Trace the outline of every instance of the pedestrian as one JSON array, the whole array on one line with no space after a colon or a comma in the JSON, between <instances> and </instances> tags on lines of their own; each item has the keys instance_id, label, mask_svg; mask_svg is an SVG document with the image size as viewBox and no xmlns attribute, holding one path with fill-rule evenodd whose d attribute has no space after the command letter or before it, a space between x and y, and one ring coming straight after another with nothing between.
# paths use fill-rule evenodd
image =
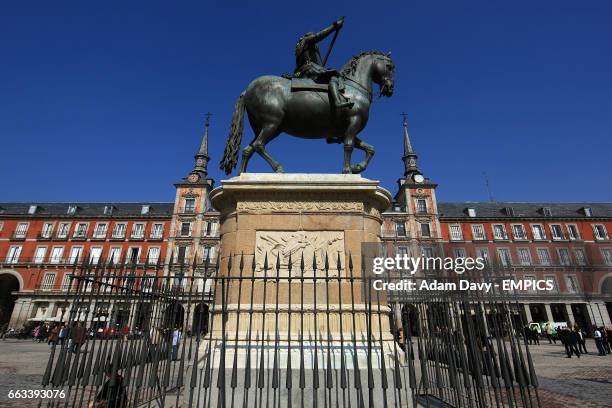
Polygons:
<instances>
[{"instance_id":1,"label":"pedestrian","mask_svg":"<svg viewBox=\"0 0 612 408\"><path fill-rule=\"evenodd\" d=\"M62 324L59 333L58 338L61 346L63 346L68 333L68 330L65 324Z\"/></svg>"},{"instance_id":2,"label":"pedestrian","mask_svg":"<svg viewBox=\"0 0 612 408\"><path fill-rule=\"evenodd\" d=\"M540 345L539 336L540 338L540 328L539 324L532 326L532 339L535 344Z\"/></svg>"},{"instance_id":3,"label":"pedestrian","mask_svg":"<svg viewBox=\"0 0 612 408\"><path fill-rule=\"evenodd\" d=\"M86 334L86 330L83 326L81 322L79 322L74 325L72 330L70 334L72 342L72 352L77 353L85 340Z\"/></svg>"},{"instance_id":4,"label":"pedestrian","mask_svg":"<svg viewBox=\"0 0 612 408\"><path fill-rule=\"evenodd\" d=\"M599 356L605 356L606 354L605 350L602 343L603 342L602 338L603 338L601 331L594 324L593 329L593 336L595 343L597 349L599 353Z\"/></svg>"},{"instance_id":5,"label":"pedestrian","mask_svg":"<svg viewBox=\"0 0 612 408\"><path fill-rule=\"evenodd\" d=\"M608 341L608 345L612 350L612 326L609 326L605 328L606 333Z\"/></svg>"},{"instance_id":6,"label":"pedestrian","mask_svg":"<svg viewBox=\"0 0 612 408\"><path fill-rule=\"evenodd\" d=\"M51 346L56 345L58 341L60 329L58 324L55 324L51 330L48 339L47 344Z\"/></svg>"},{"instance_id":7,"label":"pedestrian","mask_svg":"<svg viewBox=\"0 0 612 408\"><path fill-rule=\"evenodd\" d=\"M577 357L580 358L580 352L577 347L578 337L575 331L572 330L568 327L566 327L561 330L562 336L562 341L565 347L566 355L567 353L567 358L571 358L572 354L576 354Z\"/></svg>"},{"instance_id":8,"label":"pedestrian","mask_svg":"<svg viewBox=\"0 0 612 408\"><path fill-rule=\"evenodd\" d=\"M602 335L602 345L606 353L609 354L611 353L611 350L609 342L608 334L604 326L603 325L600 329L600 331Z\"/></svg>"},{"instance_id":9,"label":"pedestrian","mask_svg":"<svg viewBox=\"0 0 612 408\"><path fill-rule=\"evenodd\" d=\"M584 354L588 354L588 352L586 348L586 334L581 328L577 326L576 329L578 344L579 351Z\"/></svg>"},{"instance_id":10,"label":"pedestrian","mask_svg":"<svg viewBox=\"0 0 612 408\"><path fill-rule=\"evenodd\" d=\"M552 344L554 339L554 341L555 345L556 343L556 338L553 337L553 328L551 323L547 323L545 330L546 336L549 342L549 344Z\"/></svg>"},{"instance_id":11,"label":"pedestrian","mask_svg":"<svg viewBox=\"0 0 612 408\"><path fill-rule=\"evenodd\" d=\"M178 352L182 335L180 328L177 326L174 331L172 335L172 359L173 361L177 360Z\"/></svg>"}]
</instances>

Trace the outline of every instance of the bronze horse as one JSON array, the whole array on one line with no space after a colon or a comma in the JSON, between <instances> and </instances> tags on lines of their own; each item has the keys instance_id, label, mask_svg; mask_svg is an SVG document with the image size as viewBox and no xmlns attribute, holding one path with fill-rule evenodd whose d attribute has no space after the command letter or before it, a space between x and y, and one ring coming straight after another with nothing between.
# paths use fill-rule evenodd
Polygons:
<instances>
[{"instance_id":1,"label":"bronze horse","mask_svg":"<svg viewBox=\"0 0 612 408\"><path fill-rule=\"evenodd\" d=\"M345 86L344 95L355 104L352 108L343 108L336 110L330 101L327 90L292 90L292 79L274 76L263 76L254 80L240 96L235 106L229 134L220 168L228 175L236 166L243 133L244 111L246 109L255 138L243 151L240 173L246 172L248 163L254 152L260 154L270 165L275 172L282 173L284 168L266 152L265 146L282 132L301 138L312 139L326 138L329 143L344 143L344 158L343 173L359 173L365 170L375 151L372 146L359 139L357 135L367 124L372 98L372 84L377 83L380 87L380 95L390 97L393 93L395 67L389 55L375 51L369 51L355 56L343 66L341 73ZM351 165L351 156L354 147L365 152L365 157L362 162Z\"/></svg>"}]
</instances>

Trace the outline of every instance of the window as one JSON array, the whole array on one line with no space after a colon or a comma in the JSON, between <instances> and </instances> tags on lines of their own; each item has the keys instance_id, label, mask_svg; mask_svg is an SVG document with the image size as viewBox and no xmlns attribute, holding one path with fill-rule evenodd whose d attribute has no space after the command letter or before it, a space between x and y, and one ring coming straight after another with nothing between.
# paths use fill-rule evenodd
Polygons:
<instances>
[{"instance_id":1,"label":"window","mask_svg":"<svg viewBox=\"0 0 612 408\"><path fill-rule=\"evenodd\" d=\"M531 256L528 248L520 248L519 247L518 252L519 261L521 265L531 265Z\"/></svg>"},{"instance_id":2,"label":"window","mask_svg":"<svg viewBox=\"0 0 612 408\"><path fill-rule=\"evenodd\" d=\"M44 238L48 239L51 238L53 229L53 224L51 223L44 223L39 237Z\"/></svg>"},{"instance_id":3,"label":"window","mask_svg":"<svg viewBox=\"0 0 612 408\"><path fill-rule=\"evenodd\" d=\"M568 233L569 239L572 240L579 240L581 239L580 236L577 226L574 224L567 224L566 226Z\"/></svg>"},{"instance_id":4,"label":"window","mask_svg":"<svg viewBox=\"0 0 612 408\"><path fill-rule=\"evenodd\" d=\"M551 259L550 254L547 248L537 248L537 253L539 260L540 264L546 266L551 265Z\"/></svg>"},{"instance_id":5,"label":"window","mask_svg":"<svg viewBox=\"0 0 612 408\"><path fill-rule=\"evenodd\" d=\"M132 225L132 229L131 238L134 239L140 239L144 238L144 236L145 224L141 223L136 223Z\"/></svg>"},{"instance_id":6,"label":"window","mask_svg":"<svg viewBox=\"0 0 612 408\"><path fill-rule=\"evenodd\" d=\"M67 272L65 272L62 279L61 286L61 290L65 291L69 290L71 281L71 273Z\"/></svg>"},{"instance_id":7,"label":"window","mask_svg":"<svg viewBox=\"0 0 612 408\"><path fill-rule=\"evenodd\" d=\"M121 248L119 247L111 247L109 251L108 258L109 263L111 263L115 265L120 263L121 259Z\"/></svg>"},{"instance_id":8,"label":"window","mask_svg":"<svg viewBox=\"0 0 612 408\"><path fill-rule=\"evenodd\" d=\"M96 225L93 238L102 239L106 238L107 231L108 227L108 223L100 223Z\"/></svg>"},{"instance_id":9,"label":"window","mask_svg":"<svg viewBox=\"0 0 612 408\"><path fill-rule=\"evenodd\" d=\"M140 248L138 247L131 247L130 249L129 247L129 252L128 254L130 263L134 264L138 263L139 259L140 252Z\"/></svg>"},{"instance_id":10,"label":"window","mask_svg":"<svg viewBox=\"0 0 612 408\"><path fill-rule=\"evenodd\" d=\"M88 225L87 223L78 223L76 226L75 232L74 233L73 238L86 238L87 233Z\"/></svg>"},{"instance_id":11,"label":"window","mask_svg":"<svg viewBox=\"0 0 612 408\"><path fill-rule=\"evenodd\" d=\"M10 264L13 264L18 263L22 248L21 246L13 246L11 247L10 247L8 252L6 262Z\"/></svg>"},{"instance_id":12,"label":"window","mask_svg":"<svg viewBox=\"0 0 612 408\"><path fill-rule=\"evenodd\" d=\"M62 260L63 255L64 247L53 247L50 257L49 262L55 264L60 263Z\"/></svg>"},{"instance_id":13,"label":"window","mask_svg":"<svg viewBox=\"0 0 612 408\"><path fill-rule=\"evenodd\" d=\"M489 261L489 253L487 248L477 248L476 250L476 254L477 258L482 258L487 264Z\"/></svg>"},{"instance_id":14,"label":"window","mask_svg":"<svg viewBox=\"0 0 612 408\"><path fill-rule=\"evenodd\" d=\"M4 224L3 222L0 222L0 233L2 231Z\"/></svg>"},{"instance_id":15,"label":"window","mask_svg":"<svg viewBox=\"0 0 612 408\"><path fill-rule=\"evenodd\" d=\"M536 280L536 276L534 275L524 275L523 278L525 281L528 280ZM530 287L522 290L525 292L530 293L536 293L536 289L534 287Z\"/></svg>"},{"instance_id":16,"label":"window","mask_svg":"<svg viewBox=\"0 0 612 408\"><path fill-rule=\"evenodd\" d=\"M504 212L507 216L511 217L513 217L515 216L514 211L512 207L506 207L504 208Z\"/></svg>"},{"instance_id":17,"label":"window","mask_svg":"<svg viewBox=\"0 0 612 408\"><path fill-rule=\"evenodd\" d=\"M112 215L114 208L112 205L106 205L104 208L104 215Z\"/></svg>"},{"instance_id":18,"label":"window","mask_svg":"<svg viewBox=\"0 0 612 408\"><path fill-rule=\"evenodd\" d=\"M587 260L586 255L584 249L580 248L576 248L574 251L575 256L577 264L581 266L587 265Z\"/></svg>"},{"instance_id":19,"label":"window","mask_svg":"<svg viewBox=\"0 0 612 408\"><path fill-rule=\"evenodd\" d=\"M162 238L163 234L164 224L158 223L154 224L153 224L151 229L150 238L154 239L158 239Z\"/></svg>"},{"instance_id":20,"label":"window","mask_svg":"<svg viewBox=\"0 0 612 408\"><path fill-rule=\"evenodd\" d=\"M543 207L542 210L543 215L546 217L551 217L552 215L552 211L550 207Z\"/></svg>"},{"instance_id":21,"label":"window","mask_svg":"<svg viewBox=\"0 0 612 408\"><path fill-rule=\"evenodd\" d=\"M454 251L454 257L457 258L466 258L466 252L464 248L455 248Z\"/></svg>"},{"instance_id":22,"label":"window","mask_svg":"<svg viewBox=\"0 0 612 408\"><path fill-rule=\"evenodd\" d=\"M90 250L89 263L93 265L97 265L100 259L102 252L102 247L92 247Z\"/></svg>"},{"instance_id":23,"label":"window","mask_svg":"<svg viewBox=\"0 0 612 408\"><path fill-rule=\"evenodd\" d=\"M397 221L395 224L395 227L396 235L399 236L403 237L407 235L406 234L405 222L401 221Z\"/></svg>"},{"instance_id":24,"label":"window","mask_svg":"<svg viewBox=\"0 0 612 408\"><path fill-rule=\"evenodd\" d=\"M461 225L458 224L454 224L449 226L450 235L450 239L453 241L459 241L463 240L463 236L462 232Z\"/></svg>"},{"instance_id":25,"label":"window","mask_svg":"<svg viewBox=\"0 0 612 408\"><path fill-rule=\"evenodd\" d=\"M27 223L18 223L17 227L15 231L14 237L17 238L25 238L26 236L29 224Z\"/></svg>"},{"instance_id":26,"label":"window","mask_svg":"<svg viewBox=\"0 0 612 408\"><path fill-rule=\"evenodd\" d=\"M420 223L420 236L426 238L432 237L431 236L431 232L429 223Z\"/></svg>"},{"instance_id":27,"label":"window","mask_svg":"<svg viewBox=\"0 0 612 408\"><path fill-rule=\"evenodd\" d=\"M68 235L70 227L70 224L68 223L60 223L59 226L57 234L57 238L66 238Z\"/></svg>"},{"instance_id":28,"label":"window","mask_svg":"<svg viewBox=\"0 0 612 408\"><path fill-rule=\"evenodd\" d=\"M425 199L417 199L416 202L416 213L419 214L426 214L427 212L427 200Z\"/></svg>"},{"instance_id":29,"label":"window","mask_svg":"<svg viewBox=\"0 0 612 408\"><path fill-rule=\"evenodd\" d=\"M533 239L536 240L546 240L546 234L544 229L542 225L536 224L535 224L531 226L532 230Z\"/></svg>"},{"instance_id":30,"label":"window","mask_svg":"<svg viewBox=\"0 0 612 408\"><path fill-rule=\"evenodd\" d=\"M157 264L157 263L159 259L160 252L160 248L158 247L151 247L148 249L147 262L150 264Z\"/></svg>"},{"instance_id":31,"label":"window","mask_svg":"<svg viewBox=\"0 0 612 408\"><path fill-rule=\"evenodd\" d=\"M507 240L508 238L507 234L506 233L505 226L502 224L495 224L494 223L493 228L494 239L499 240Z\"/></svg>"},{"instance_id":32,"label":"window","mask_svg":"<svg viewBox=\"0 0 612 408\"><path fill-rule=\"evenodd\" d=\"M476 209L474 208L468 208L467 210L468 216L473 218L476 217Z\"/></svg>"},{"instance_id":33,"label":"window","mask_svg":"<svg viewBox=\"0 0 612 408\"><path fill-rule=\"evenodd\" d=\"M53 289L54 284L56 276L56 275L55 271L51 273L47 273L44 275L42 284L41 289L44 290L49 290Z\"/></svg>"},{"instance_id":34,"label":"window","mask_svg":"<svg viewBox=\"0 0 612 408\"><path fill-rule=\"evenodd\" d=\"M35 252L34 260L34 264L35 263L39 264L44 262L47 247L38 247Z\"/></svg>"},{"instance_id":35,"label":"window","mask_svg":"<svg viewBox=\"0 0 612 408\"><path fill-rule=\"evenodd\" d=\"M483 225L479 224L472 224L472 234L473 240L486 240L486 237Z\"/></svg>"},{"instance_id":36,"label":"window","mask_svg":"<svg viewBox=\"0 0 612 408\"><path fill-rule=\"evenodd\" d=\"M555 224L550 225L550 227L553 241L554 240L563 240L565 239L564 234L563 234L561 225Z\"/></svg>"},{"instance_id":37,"label":"window","mask_svg":"<svg viewBox=\"0 0 612 408\"><path fill-rule=\"evenodd\" d=\"M568 249L564 248L559 248L557 251L558 253L560 265L569 266L571 263L570 255Z\"/></svg>"},{"instance_id":38,"label":"window","mask_svg":"<svg viewBox=\"0 0 612 408\"><path fill-rule=\"evenodd\" d=\"M525 230L523 225L521 224L514 224L516 225L512 225L513 236L515 240L526 240L527 238Z\"/></svg>"},{"instance_id":39,"label":"window","mask_svg":"<svg viewBox=\"0 0 612 408\"><path fill-rule=\"evenodd\" d=\"M608 239L608 235L606 230L605 225L599 224L595 224L592 226L595 236L596 240L606 240Z\"/></svg>"},{"instance_id":40,"label":"window","mask_svg":"<svg viewBox=\"0 0 612 408\"><path fill-rule=\"evenodd\" d=\"M512 265L512 261L510 253L508 249L504 248L499 248L498 251L497 249L500 260L500 261L504 267L507 267Z\"/></svg>"},{"instance_id":41,"label":"window","mask_svg":"<svg viewBox=\"0 0 612 408\"><path fill-rule=\"evenodd\" d=\"M219 223L215 221L211 221L210 224L210 236L215 237L219 234L218 233Z\"/></svg>"},{"instance_id":42,"label":"window","mask_svg":"<svg viewBox=\"0 0 612 408\"><path fill-rule=\"evenodd\" d=\"M589 207L585 207L584 206L583 211L585 215L585 216L590 217L592 216L592 209Z\"/></svg>"},{"instance_id":43,"label":"window","mask_svg":"<svg viewBox=\"0 0 612 408\"><path fill-rule=\"evenodd\" d=\"M424 258L430 258L434 257L434 252L432 247L422 247L421 251Z\"/></svg>"},{"instance_id":44,"label":"window","mask_svg":"<svg viewBox=\"0 0 612 408\"><path fill-rule=\"evenodd\" d=\"M182 264L186 262L188 258L189 248L188 246L179 246L175 252L174 258L175 257L174 261L177 263Z\"/></svg>"},{"instance_id":45,"label":"window","mask_svg":"<svg viewBox=\"0 0 612 408\"><path fill-rule=\"evenodd\" d=\"M71 264L79 263L83 249L83 248L78 246L73 246L70 251L68 262Z\"/></svg>"},{"instance_id":46,"label":"window","mask_svg":"<svg viewBox=\"0 0 612 408\"><path fill-rule=\"evenodd\" d=\"M606 265L612 266L612 249L610 248L602 248L601 251L603 260Z\"/></svg>"},{"instance_id":47,"label":"window","mask_svg":"<svg viewBox=\"0 0 612 408\"><path fill-rule=\"evenodd\" d=\"M211 260L210 255L210 251L211 247L207 245L204 245L202 249L202 262L210 261Z\"/></svg>"},{"instance_id":48,"label":"window","mask_svg":"<svg viewBox=\"0 0 612 408\"><path fill-rule=\"evenodd\" d=\"M553 275L545 275L544 278L544 280L552 282L553 288L549 293L558 293L559 291L558 283L556 277Z\"/></svg>"},{"instance_id":49,"label":"window","mask_svg":"<svg viewBox=\"0 0 612 408\"><path fill-rule=\"evenodd\" d=\"M185 237L190 237L192 232L192 226L191 222L183 222L182 224L181 222L180 236Z\"/></svg>"},{"instance_id":50,"label":"window","mask_svg":"<svg viewBox=\"0 0 612 408\"><path fill-rule=\"evenodd\" d=\"M195 198L185 198L184 201L183 213L191 213L195 212L195 206L196 202Z\"/></svg>"},{"instance_id":51,"label":"window","mask_svg":"<svg viewBox=\"0 0 612 408\"><path fill-rule=\"evenodd\" d=\"M403 206L401 204L397 203L393 203L393 205L392 207L394 212L403 212Z\"/></svg>"},{"instance_id":52,"label":"window","mask_svg":"<svg viewBox=\"0 0 612 408\"><path fill-rule=\"evenodd\" d=\"M577 279L575 276L566 276L565 279L567 291L569 293L579 293L580 290Z\"/></svg>"},{"instance_id":53,"label":"window","mask_svg":"<svg viewBox=\"0 0 612 408\"><path fill-rule=\"evenodd\" d=\"M397 255L398 255L403 258L405 255L408 256L409 252L407 247L405 246L398 246L396 251Z\"/></svg>"},{"instance_id":54,"label":"window","mask_svg":"<svg viewBox=\"0 0 612 408\"><path fill-rule=\"evenodd\" d=\"M141 210L141 215L145 215L149 214L150 209L150 205L142 205Z\"/></svg>"},{"instance_id":55,"label":"window","mask_svg":"<svg viewBox=\"0 0 612 408\"><path fill-rule=\"evenodd\" d=\"M126 224L124 223L116 223L114 227L112 235L112 238L124 238L126 233Z\"/></svg>"},{"instance_id":56,"label":"window","mask_svg":"<svg viewBox=\"0 0 612 408\"><path fill-rule=\"evenodd\" d=\"M72 215L74 215L76 213L77 207L76 205L69 205L67 210L67 214Z\"/></svg>"},{"instance_id":57,"label":"window","mask_svg":"<svg viewBox=\"0 0 612 408\"><path fill-rule=\"evenodd\" d=\"M28 209L28 214L33 215L31 214L35 214L37 209L37 205L30 205Z\"/></svg>"}]
</instances>

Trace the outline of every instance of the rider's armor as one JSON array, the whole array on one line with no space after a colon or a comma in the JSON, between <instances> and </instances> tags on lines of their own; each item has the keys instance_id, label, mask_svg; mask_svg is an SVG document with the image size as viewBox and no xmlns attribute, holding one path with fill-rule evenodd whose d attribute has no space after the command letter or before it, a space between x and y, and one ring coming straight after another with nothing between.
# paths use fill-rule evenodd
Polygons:
<instances>
[{"instance_id":1,"label":"rider's armor","mask_svg":"<svg viewBox=\"0 0 612 408\"><path fill-rule=\"evenodd\" d=\"M341 92L343 86L339 72L337 70L324 67L319 48L316 44L325 38L334 31L339 29L341 25L337 21L335 23L317 33L308 32L299 39L295 49L296 63L296 68L293 76L297 78L309 78L320 83L329 83L329 90L331 98L336 108L352 107L353 103L349 101Z\"/></svg>"}]
</instances>

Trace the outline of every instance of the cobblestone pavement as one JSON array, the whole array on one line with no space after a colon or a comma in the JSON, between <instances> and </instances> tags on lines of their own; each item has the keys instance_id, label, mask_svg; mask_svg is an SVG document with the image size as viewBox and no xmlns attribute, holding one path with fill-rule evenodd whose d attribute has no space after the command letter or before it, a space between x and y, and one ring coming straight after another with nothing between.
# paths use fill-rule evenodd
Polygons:
<instances>
[{"instance_id":1,"label":"cobblestone pavement","mask_svg":"<svg viewBox=\"0 0 612 408\"><path fill-rule=\"evenodd\" d=\"M603 408L612 407L612 355L601 357L593 353L569 359L565 356L563 345L550 345L542 343L542 345L530 347L539 380L539 395L542 407L564 407ZM29 340L0 340L0 407L36 407L40 401L9 400L7 396L10 390L40 389L40 383L49 353L49 347L45 344L35 343ZM595 350L592 339L586 347Z\"/></svg>"}]
</instances>

